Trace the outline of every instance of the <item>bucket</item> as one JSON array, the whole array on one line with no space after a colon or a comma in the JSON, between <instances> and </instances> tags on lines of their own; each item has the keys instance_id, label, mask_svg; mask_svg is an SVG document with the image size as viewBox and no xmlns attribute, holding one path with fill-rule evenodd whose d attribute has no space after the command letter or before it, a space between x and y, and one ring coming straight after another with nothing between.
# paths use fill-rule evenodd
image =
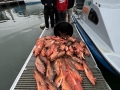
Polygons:
<instances>
[{"instance_id":1,"label":"bucket","mask_svg":"<svg viewBox=\"0 0 120 90\"><path fill-rule=\"evenodd\" d=\"M68 36L72 36L73 34L73 27L70 23L62 21L63 22L60 22L57 24L56 25L54 28L54 35L57 36L62 36L60 35L64 36L67 35Z\"/></svg>"}]
</instances>

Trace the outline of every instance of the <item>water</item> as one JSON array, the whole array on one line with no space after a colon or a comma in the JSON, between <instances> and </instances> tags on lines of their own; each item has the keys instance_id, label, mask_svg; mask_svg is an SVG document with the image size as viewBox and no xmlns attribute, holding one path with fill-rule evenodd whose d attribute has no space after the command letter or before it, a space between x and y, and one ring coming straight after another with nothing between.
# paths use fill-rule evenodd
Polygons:
<instances>
[{"instance_id":1,"label":"water","mask_svg":"<svg viewBox=\"0 0 120 90\"><path fill-rule=\"evenodd\" d=\"M43 16L41 14L43 11L43 5L39 4L34 4L36 5L19 5L13 6L7 5L6 9L0 6L0 90L9 90L19 72L27 58L33 48L34 45L36 41L40 35L42 31L40 28L40 24L44 22Z\"/></svg>"},{"instance_id":2,"label":"water","mask_svg":"<svg viewBox=\"0 0 120 90\"><path fill-rule=\"evenodd\" d=\"M109 71L102 65L98 62L97 61L96 59L97 64L101 71L103 75L103 76L111 88L113 90L120 90L120 77L116 76Z\"/></svg>"},{"instance_id":3,"label":"water","mask_svg":"<svg viewBox=\"0 0 120 90\"><path fill-rule=\"evenodd\" d=\"M20 5L12 6L8 5L6 8L0 7L0 63L0 90L9 90L19 72L27 58L31 51L37 39L40 35L42 31L40 28L40 24L44 22L43 16L41 14L43 11L43 6L40 2L39 4L29 5ZM112 89L113 90L120 90L120 78L116 77L113 75L107 70L98 62L97 63L98 65L103 74L104 77Z\"/></svg>"}]
</instances>

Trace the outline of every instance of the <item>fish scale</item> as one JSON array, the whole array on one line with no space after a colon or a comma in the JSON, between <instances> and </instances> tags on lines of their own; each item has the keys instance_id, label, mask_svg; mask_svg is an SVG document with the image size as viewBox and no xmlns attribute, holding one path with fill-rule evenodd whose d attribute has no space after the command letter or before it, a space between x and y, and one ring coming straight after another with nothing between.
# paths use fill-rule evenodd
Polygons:
<instances>
[{"instance_id":1,"label":"fish scale","mask_svg":"<svg viewBox=\"0 0 120 90\"><path fill-rule=\"evenodd\" d=\"M33 52L32 54L32 50L31 53L28 58L26 62L20 72L12 86L10 90L37 90L36 82L33 76L34 76L35 65L34 61L35 62L36 57L34 57ZM95 61L92 56L91 54L88 58L88 56L85 56L86 60L86 63L94 75L97 81L96 80L97 84L94 86L93 86L86 76L83 71L79 71L79 72L81 75L83 79L82 85L83 89L84 90L111 90L109 86L105 80L101 72L97 66L96 62ZM53 35L53 33L51 33L52 30L45 31L44 29L42 36L39 37L43 37L49 35ZM73 25L74 31L73 36L74 36L80 40L80 37L75 29L75 28Z\"/></svg>"}]
</instances>

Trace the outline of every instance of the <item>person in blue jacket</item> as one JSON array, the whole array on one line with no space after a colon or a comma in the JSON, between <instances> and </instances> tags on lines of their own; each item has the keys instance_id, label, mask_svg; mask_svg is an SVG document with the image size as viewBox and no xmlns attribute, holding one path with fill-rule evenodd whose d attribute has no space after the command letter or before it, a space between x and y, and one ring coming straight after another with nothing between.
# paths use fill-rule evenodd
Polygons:
<instances>
[{"instance_id":1,"label":"person in blue jacket","mask_svg":"<svg viewBox=\"0 0 120 90\"><path fill-rule=\"evenodd\" d=\"M49 28L49 19L50 17L51 28L54 28L54 8L55 0L41 0L41 2L44 6L44 12L45 26L46 26L45 29L48 30Z\"/></svg>"}]
</instances>

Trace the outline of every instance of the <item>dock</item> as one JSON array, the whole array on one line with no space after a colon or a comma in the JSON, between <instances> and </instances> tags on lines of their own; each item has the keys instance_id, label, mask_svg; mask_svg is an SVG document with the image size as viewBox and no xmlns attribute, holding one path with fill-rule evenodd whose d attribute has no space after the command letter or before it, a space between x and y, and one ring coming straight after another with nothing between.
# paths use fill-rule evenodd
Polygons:
<instances>
[{"instance_id":1,"label":"dock","mask_svg":"<svg viewBox=\"0 0 120 90\"><path fill-rule=\"evenodd\" d=\"M36 82L34 78L33 78L35 67L35 61L36 57L33 54L33 52L34 46L30 54L27 59L18 75L15 80L10 89L11 90L37 90ZM82 84L83 90L111 90L111 89L104 78L96 63L92 55L92 53L89 57L85 56L87 65L88 65L91 70L96 78L97 82L97 83L94 87L87 78L84 73L81 73L81 74L84 79ZM49 35L54 35L53 30L54 29L49 28L49 30L43 30L42 34L39 36L42 37L47 36L47 35L51 36ZM76 39L80 40L82 39L75 25L73 23L72 25L74 30L73 37L78 38Z\"/></svg>"},{"instance_id":2,"label":"dock","mask_svg":"<svg viewBox=\"0 0 120 90\"><path fill-rule=\"evenodd\" d=\"M24 0L0 0L0 6L12 5L25 3L24 2Z\"/></svg>"}]
</instances>

